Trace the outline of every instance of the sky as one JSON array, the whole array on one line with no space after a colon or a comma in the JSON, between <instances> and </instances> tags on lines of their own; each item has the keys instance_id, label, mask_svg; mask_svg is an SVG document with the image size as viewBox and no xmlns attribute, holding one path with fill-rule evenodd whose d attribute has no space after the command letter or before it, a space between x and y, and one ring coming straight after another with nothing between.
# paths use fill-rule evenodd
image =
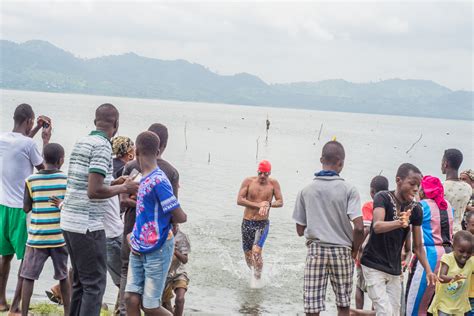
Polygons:
<instances>
[{"instance_id":1,"label":"sky","mask_svg":"<svg viewBox=\"0 0 474 316\"><path fill-rule=\"evenodd\" d=\"M446 1L442 2L422 1L332 2L231 2L175 1L169 2L147 1L21 1L1 0L0 38L21 43L32 39L46 40L82 58L89 58L133 52L143 56L168 60L182 59L201 64L218 73L228 75L244 72L256 75L268 83L277 83L339 79L355 82L368 82L394 78L432 80L454 90L473 90L473 2Z\"/></svg>"}]
</instances>

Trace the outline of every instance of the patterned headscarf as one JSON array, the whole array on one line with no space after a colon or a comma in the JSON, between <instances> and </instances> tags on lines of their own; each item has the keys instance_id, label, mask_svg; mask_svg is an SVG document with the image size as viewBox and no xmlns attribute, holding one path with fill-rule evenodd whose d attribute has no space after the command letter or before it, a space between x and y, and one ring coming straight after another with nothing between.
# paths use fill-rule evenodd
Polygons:
<instances>
[{"instance_id":1,"label":"patterned headscarf","mask_svg":"<svg viewBox=\"0 0 474 316\"><path fill-rule=\"evenodd\" d=\"M134 147L134 143L133 142L130 138L123 136L117 136L112 139L112 150L114 155L119 158L124 156Z\"/></svg>"},{"instance_id":2,"label":"patterned headscarf","mask_svg":"<svg viewBox=\"0 0 474 316\"><path fill-rule=\"evenodd\" d=\"M444 188L439 178L427 175L423 177L421 184L424 193L427 198L434 200L440 210L447 210L448 206L447 202L444 198Z\"/></svg>"},{"instance_id":3,"label":"patterned headscarf","mask_svg":"<svg viewBox=\"0 0 474 316\"><path fill-rule=\"evenodd\" d=\"M472 181L474 181L474 170L470 169L468 169L466 170L461 172L461 174L463 174L467 175L470 179Z\"/></svg>"}]
</instances>

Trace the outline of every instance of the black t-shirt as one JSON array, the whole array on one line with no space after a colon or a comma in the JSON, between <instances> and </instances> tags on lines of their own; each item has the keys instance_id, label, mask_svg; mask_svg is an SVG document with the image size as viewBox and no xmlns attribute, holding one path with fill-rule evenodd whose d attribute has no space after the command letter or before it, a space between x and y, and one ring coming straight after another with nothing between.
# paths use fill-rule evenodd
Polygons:
<instances>
[{"instance_id":1,"label":"black t-shirt","mask_svg":"<svg viewBox=\"0 0 474 316\"><path fill-rule=\"evenodd\" d=\"M364 249L361 260L361 264L374 269L393 275L401 275L401 252L407 236L410 231L410 227L404 228L399 228L389 232L377 234L373 231L373 224L371 225L369 241ZM385 208L385 221L391 221L398 220L396 209L396 200L393 192L384 191L376 194L374 198L374 210L377 208ZM421 207L418 203L413 207L410 219L410 224L414 226L421 226L423 218L423 212ZM401 212L413 203L406 203L398 206Z\"/></svg>"},{"instance_id":2,"label":"black t-shirt","mask_svg":"<svg viewBox=\"0 0 474 316\"><path fill-rule=\"evenodd\" d=\"M179 174L176 168L166 161L160 158L161 159L157 159L157 164L159 168L163 171L168 178L172 186L173 190L173 194L178 198L179 178ZM123 216L124 226L124 236L131 232L132 232L136 217L136 208L127 208ZM130 175L135 168L139 173L141 170L138 161L134 160L127 163L123 169L123 176Z\"/></svg>"}]
</instances>

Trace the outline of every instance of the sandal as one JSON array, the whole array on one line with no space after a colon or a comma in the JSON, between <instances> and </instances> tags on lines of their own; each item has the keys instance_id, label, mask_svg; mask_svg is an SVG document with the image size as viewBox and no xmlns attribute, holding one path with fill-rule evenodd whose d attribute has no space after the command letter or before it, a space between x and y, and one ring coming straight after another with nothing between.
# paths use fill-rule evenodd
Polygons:
<instances>
[{"instance_id":1,"label":"sandal","mask_svg":"<svg viewBox=\"0 0 474 316\"><path fill-rule=\"evenodd\" d=\"M62 305L63 301L62 303L62 298L54 294L53 292L49 291L45 291L46 294L50 301L51 301L60 305Z\"/></svg>"}]
</instances>

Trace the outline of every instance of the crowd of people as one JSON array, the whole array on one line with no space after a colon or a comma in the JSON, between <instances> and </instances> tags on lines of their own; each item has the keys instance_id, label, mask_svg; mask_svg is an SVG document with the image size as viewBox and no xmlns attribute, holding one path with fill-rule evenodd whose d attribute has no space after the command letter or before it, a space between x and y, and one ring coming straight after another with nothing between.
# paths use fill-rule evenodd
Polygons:
<instances>
[{"instance_id":1,"label":"crowd of people","mask_svg":"<svg viewBox=\"0 0 474 316\"><path fill-rule=\"evenodd\" d=\"M96 129L76 142L69 156L68 174L61 172L66 152L60 144L50 142L53 121L47 116L36 117L30 105L22 104L15 109L13 131L0 135L1 190L0 195L0 311L27 316L35 281L39 279L47 258L53 261L54 278L60 282L47 293L50 299L63 305L65 315L99 315L106 286L107 270L118 291L114 314L126 315L182 315L189 281L186 266L191 249L189 239L179 226L188 219L178 200L179 172L162 157L168 141L167 127L159 123L153 124L133 141L129 137L115 136L119 127L119 111L107 102L96 109L94 122ZM446 178L444 182L432 175L424 175L414 164L404 163L397 170L393 191L389 189L390 181L382 175L375 176L370 183L371 200L362 206L358 190L339 175L344 168L345 152L341 142L333 140L324 145L320 160L323 168L315 174L314 180L297 194L293 215L297 235L306 237L307 255L304 276L304 310L307 315L316 315L325 310L326 292L329 277L339 315L461 315L474 313L474 284L471 280L474 269L473 249L474 243L474 170L459 172L464 157L459 149L447 149L441 158L441 169ZM255 278L260 280L263 267L262 250L269 232L269 209L283 207L283 198L279 182L271 176L271 163L265 159L258 164L257 175L243 180L236 203L245 208L242 224L242 245L245 259ZM7 304L6 289L13 255L21 260L16 289L11 303ZM40 130L44 148L40 151L33 138ZM356 273L355 308L351 309L355 269ZM408 273L405 295L403 274L407 269ZM366 293L370 299L370 305L363 299Z\"/></svg>"}]
</instances>

